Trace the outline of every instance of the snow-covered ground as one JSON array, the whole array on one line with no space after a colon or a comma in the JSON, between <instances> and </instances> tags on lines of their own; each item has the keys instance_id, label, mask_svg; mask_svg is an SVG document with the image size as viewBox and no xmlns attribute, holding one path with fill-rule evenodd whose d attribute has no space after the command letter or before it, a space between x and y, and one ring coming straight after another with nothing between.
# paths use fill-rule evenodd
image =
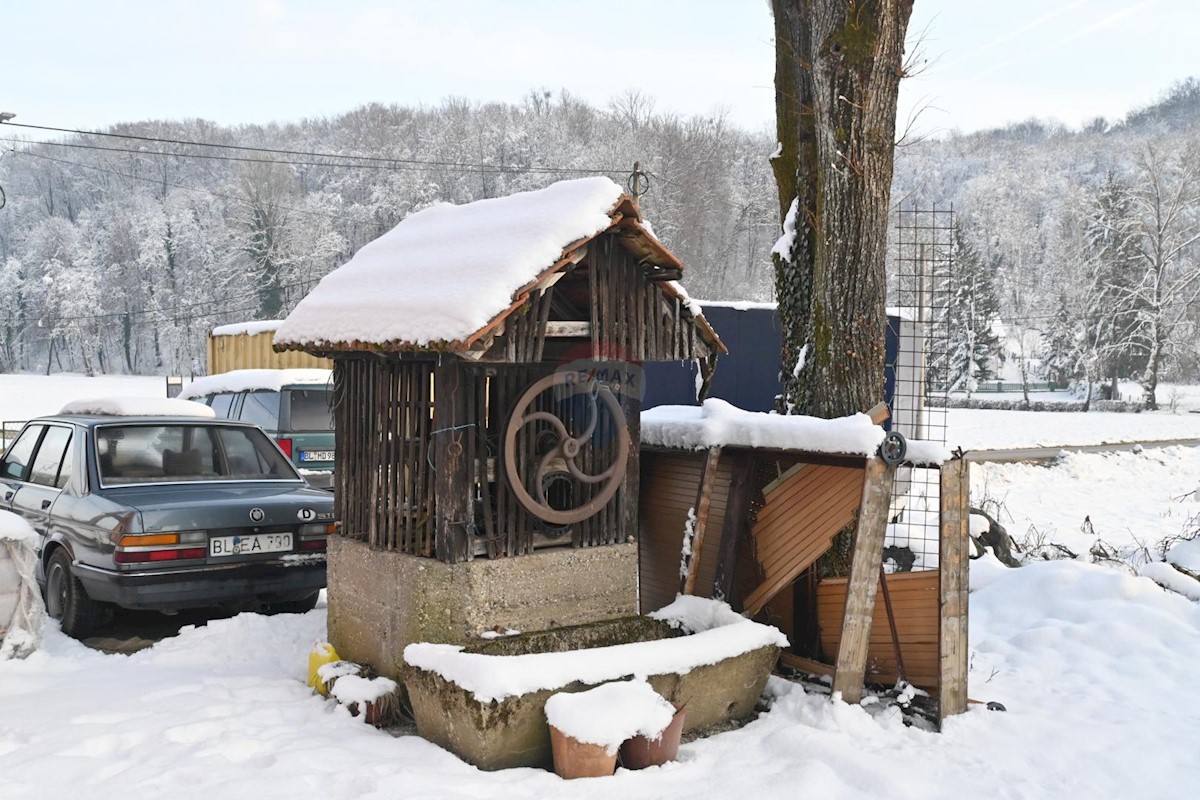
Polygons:
<instances>
[{"instance_id":1,"label":"snow-covered ground","mask_svg":"<svg viewBox=\"0 0 1200 800\"><path fill-rule=\"evenodd\" d=\"M1004 703L1007 714L974 707L936 734L905 727L896 713L840 704L773 678L773 708L742 729L686 744L677 764L565 784L551 773L526 769L484 774L418 737L393 737L365 726L340 707L313 695L304 683L307 651L324 636L325 609L268 618L250 613L192 628L134 655L104 655L69 639L48 624L43 649L25 661L0 662L0 798L116 798L169 795L176 798L592 798L860 797L1171 798L1191 796L1200 780L1195 738L1200 726L1200 683L1193 674L1200 659L1200 605L1119 567L1068 559L1008 570L989 557L971 565L970 697ZM1053 466L977 465L972 469L975 498L1002 502L1002 520L1019 539L1030 526L1080 553L1097 537L1113 545L1145 542L1148 549L1185 529L1196 502L1200 450L1179 447L1111 455L1068 454ZM1138 438L1160 420L1181 419L1200 427L1200 414L1051 415L1049 422L1020 412L950 412L951 440L973 430L971 447L1055 444L1077 420L1094 434L1083 442ZM50 412L72 397L132 392L80 385L85 379L60 378L55 389L38 389L40 378L0 376L0 419ZM53 407L35 408L9 390L15 380ZM162 379L145 379L156 396ZM1079 530L1085 516L1096 533Z\"/></svg>"}]
</instances>

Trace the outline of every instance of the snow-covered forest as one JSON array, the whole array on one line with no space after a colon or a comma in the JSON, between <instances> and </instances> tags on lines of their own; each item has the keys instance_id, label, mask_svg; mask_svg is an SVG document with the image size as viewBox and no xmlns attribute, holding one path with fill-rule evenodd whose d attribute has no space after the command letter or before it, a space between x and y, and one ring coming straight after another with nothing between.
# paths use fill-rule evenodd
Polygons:
<instances>
[{"instance_id":1,"label":"snow-covered forest","mask_svg":"<svg viewBox=\"0 0 1200 800\"><path fill-rule=\"evenodd\" d=\"M535 188L560 179L601 172L625 183L637 160L650 179L642 205L656 232L688 264L687 284L695 295L724 299L770 299L773 274L769 251L780 230L768 157L776 145L772 131L742 131L721 116L687 117L657 111L654 99L629 91L600 109L564 93L534 91L517 105L448 100L436 107L365 106L335 118L230 128L199 120L134 122L109 130L131 138L68 135L4 125L0 181L8 201L0 220L0 371L178 372L203 353L206 330L226 322L283 316L318 279L412 211L438 201L463 202ZM970 337L959 345L964 382L994 378L995 354L1012 341L1041 379L1064 383L1136 376L1150 389L1158 379L1200 380L1200 83L1191 78L1121 121L1097 120L1078 131L1034 120L996 130L906 142L898 151L892 200L921 207L954 205L959 220L954 318Z\"/></svg>"}]
</instances>

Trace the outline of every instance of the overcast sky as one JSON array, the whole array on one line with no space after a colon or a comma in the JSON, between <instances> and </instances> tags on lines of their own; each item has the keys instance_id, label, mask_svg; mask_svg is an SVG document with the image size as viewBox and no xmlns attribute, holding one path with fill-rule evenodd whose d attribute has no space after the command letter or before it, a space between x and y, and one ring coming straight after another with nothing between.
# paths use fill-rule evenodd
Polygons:
<instances>
[{"instance_id":1,"label":"overcast sky","mask_svg":"<svg viewBox=\"0 0 1200 800\"><path fill-rule=\"evenodd\" d=\"M693 114L724 108L735 122L750 128L773 127L773 27L767 0L129 0L5 0L0 6L0 111L16 112L20 123L89 128L152 118L202 117L224 123L283 121L336 114L369 102L436 105L449 95L478 100L516 101L533 88L565 89L598 105L631 87L655 98L658 110ZM914 105L933 104L919 119L922 131L972 130L1038 115L1075 125L1100 114L1113 119L1156 98L1175 81L1200 72L1200 3L1190 0L916 0L910 39L922 31L931 68L903 84L901 117Z\"/></svg>"}]
</instances>

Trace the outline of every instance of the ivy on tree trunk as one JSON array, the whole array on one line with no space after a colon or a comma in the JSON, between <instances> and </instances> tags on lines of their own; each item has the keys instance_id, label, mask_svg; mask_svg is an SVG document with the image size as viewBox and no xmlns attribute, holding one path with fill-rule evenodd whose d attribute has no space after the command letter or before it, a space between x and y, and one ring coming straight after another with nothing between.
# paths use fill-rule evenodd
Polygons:
<instances>
[{"instance_id":1,"label":"ivy on tree trunk","mask_svg":"<svg viewBox=\"0 0 1200 800\"><path fill-rule=\"evenodd\" d=\"M913 0L772 0L776 31L776 102L779 148L772 161L785 228L796 231L789 246L774 255L776 292L782 328L780 412L835 417L866 410L883 399L886 240L893 162L897 93L903 67L904 40Z\"/></svg>"}]
</instances>

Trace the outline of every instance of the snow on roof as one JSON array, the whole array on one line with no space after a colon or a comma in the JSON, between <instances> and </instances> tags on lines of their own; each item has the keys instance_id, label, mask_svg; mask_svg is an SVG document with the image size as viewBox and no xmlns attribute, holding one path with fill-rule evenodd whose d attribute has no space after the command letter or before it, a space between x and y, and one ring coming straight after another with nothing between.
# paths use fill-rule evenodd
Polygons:
<instances>
[{"instance_id":1,"label":"snow on roof","mask_svg":"<svg viewBox=\"0 0 1200 800\"><path fill-rule=\"evenodd\" d=\"M59 413L63 415L141 416L160 416L214 418L216 412L203 404L184 399L170 398L130 397L108 397L77 400L66 403Z\"/></svg>"},{"instance_id":2,"label":"snow on roof","mask_svg":"<svg viewBox=\"0 0 1200 800\"><path fill-rule=\"evenodd\" d=\"M728 446L798 450L819 453L871 456L875 454L885 435L883 428L873 423L868 415L863 413L835 419L745 411L721 399L710 398L701 406L659 406L641 412L641 437L644 445L694 450ZM949 460L951 453L940 443L909 439L905 460L920 464L936 464Z\"/></svg>"},{"instance_id":3,"label":"snow on roof","mask_svg":"<svg viewBox=\"0 0 1200 800\"><path fill-rule=\"evenodd\" d=\"M603 746L611 756L624 741L638 735L654 740L660 738L674 716L676 709L642 678L629 681L618 681L604 684L582 692L553 694L545 703L545 713L549 724L578 741Z\"/></svg>"},{"instance_id":4,"label":"snow on roof","mask_svg":"<svg viewBox=\"0 0 1200 800\"><path fill-rule=\"evenodd\" d=\"M736 300L699 300L700 305L704 308L729 308L740 311L754 310L759 309L775 311L779 305L775 302Z\"/></svg>"},{"instance_id":5,"label":"snow on roof","mask_svg":"<svg viewBox=\"0 0 1200 800\"><path fill-rule=\"evenodd\" d=\"M242 335L252 335L268 331L274 331L282 324L283 320L262 320L239 323L235 323L214 327L211 332L211 336Z\"/></svg>"},{"instance_id":6,"label":"snow on roof","mask_svg":"<svg viewBox=\"0 0 1200 800\"><path fill-rule=\"evenodd\" d=\"M265 390L278 391L284 386L298 384L328 385L331 381L332 371L327 369L242 369L198 378L183 388L179 396L183 399L196 398L219 392L234 392L252 390Z\"/></svg>"},{"instance_id":7,"label":"snow on roof","mask_svg":"<svg viewBox=\"0 0 1200 800\"><path fill-rule=\"evenodd\" d=\"M644 444L681 449L701 449L718 446L738 446L804 450L814 452L859 455L873 455L886 434L882 428L872 423L869 416L861 413L848 417L830 420L798 415L784 415L744 411L720 399L710 398L701 406L660 406L644 411L641 416L641 437Z\"/></svg>"},{"instance_id":8,"label":"snow on roof","mask_svg":"<svg viewBox=\"0 0 1200 800\"><path fill-rule=\"evenodd\" d=\"M463 652L462 646L414 642L405 648L403 656L406 664L437 673L473 694L478 701L487 702L544 690L557 690L577 680L587 684L599 684L632 675L641 677L671 673L685 674L698 667L708 665L766 646L787 647L787 638L775 628L748 620L718 601L688 596L649 616L667 621L692 635L573 651L501 656ZM704 611L698 609L704 604L717 607Z\"/></svg>"},{"instance_id":9,"label":"snow on roof","mask_svg":"<svg viewBox=\"0 0 1200 800\"><path fill-rule=\"evenodd\" d=\"M351 260L327 276L304 298L276 330L275 345L310 345L324 343L404 343L417 346L464 340L512 305L515 293L560 259L566 246L604 231L613 223L610 214L624 193L619 185L604 176L558 182L543 189L461 205L439 204L407 217L392 230L361 248Z\"/></svg>"}]
</instances>

